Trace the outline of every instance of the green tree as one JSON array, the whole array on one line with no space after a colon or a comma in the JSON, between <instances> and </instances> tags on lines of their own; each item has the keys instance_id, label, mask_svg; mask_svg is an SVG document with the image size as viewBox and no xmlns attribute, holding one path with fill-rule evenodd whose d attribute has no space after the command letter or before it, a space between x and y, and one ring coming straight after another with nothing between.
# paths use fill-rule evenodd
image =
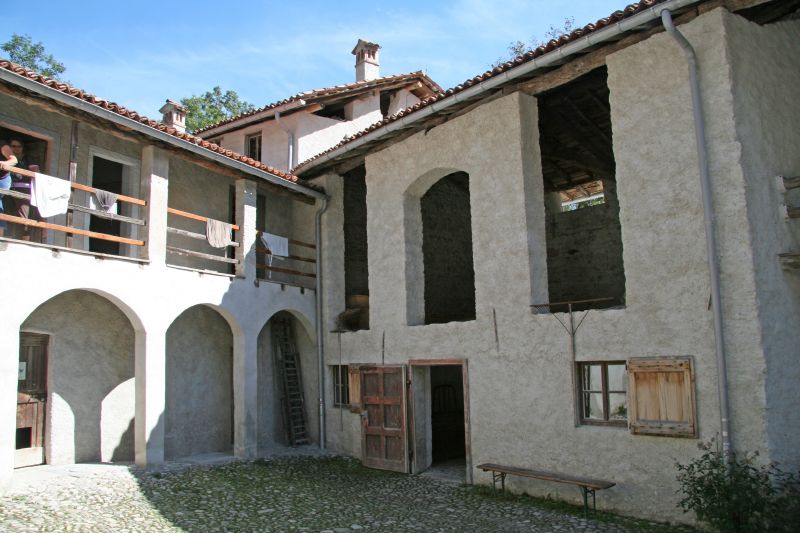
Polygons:
<instances>
[{"instance_id":1,"label":"green tree","mask_svg":"<svg viewBox=\"0 0 800 533\"><path fill-rule=\"evenodd\" d=\"M573 31L575 22L574 17L564 18L563 26L557 27L551 25L548 31L546 31L544 39L540 40L534 36L527 42L518 40L510 43L507 47L507 55L503 57L498 58L496 62L492 64L492 68L502 65L504 63L533 50L545 44L551 40L556 39Z\"/></svg>"},{"instance_id":2,"label":"green tree","mask_svg":"<svg viewBox=\"0 0 800 533\"><path fill-rule=\"evenodd\" d=\"M10 60L26 68L36 71L45 76L57 79L67 69L64 65L56 60L51 54L46 54L44 46L41 42L33 42L30 36L13 33L11 39L2 45L2 50L7 53Z\"/></svg>"},{"instance_id":3,"label":"green tree","mask_svg":"<svg viewBox=\"0 0 800 533\"><path fill-rule=\"evenodd\" d=\"M200 96L193 95L190 97L181 99L181 103L187 110L186 126L189 131L193 132L221 121L253 110L255 106L245 101L241 100L236 92L230 90L223 92L218 85L211 90Z\"/></svg>"}]
</instances>

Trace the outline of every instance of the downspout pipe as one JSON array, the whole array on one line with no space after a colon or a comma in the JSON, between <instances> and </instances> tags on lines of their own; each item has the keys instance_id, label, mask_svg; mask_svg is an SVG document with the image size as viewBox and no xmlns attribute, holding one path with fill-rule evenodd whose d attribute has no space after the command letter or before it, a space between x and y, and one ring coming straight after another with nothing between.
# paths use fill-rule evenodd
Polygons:
<instances>
[{"instance_id":1,"label":"downspout pipe","mask_svg":"<svg viewBox=\"0 0 800 533\"><path fill-rule=\"evenodd\" d=\"M294 133L284 125L281 121L281 115L280 111L275 113L275 118L276 122L280 128L282 130L286 133L288 138L287 153L287 172L291 172L294 165L294 161L293 160L294 156L293 152L294 140Z\"/></svg>"},{"instance_id":2,"label":"downspout pipe","mask_svg":"<svg viewBox=\"0 0 800 533\"><path fill-rule=\"evenodd\" d=\"M328 197L326 196L320 200L320 204L315 214L316 276L315 294L316 312L316 332L318 367L319 422L319 446L322 450L326 449L326 423L325 386L325 370L323 333L323 290L322 267L322 242L321 219L328 206Z\"/></svg>"},{"instance_id":3,"label":"downspout pipe","mask_svg":"<svg viewBox=\"0 0 800 533\"><path fill-rule=\"evenodd\" d=\"M705 228L708 268L709 269L718 379L718 389L722 446L724 460L728 461L733 450L732 437L730 427L729 401L726 356L723 332L723 317L720 294L720 274L714 225L714 217L707 145L705 139L705 127L698 72L699 68L695 51L687 39L675 27L669 10L665 9L661 12L662 26L675 40L685 53L687 59L693 108L693 116L701 186Z\"/></svg>"}]
</instances>

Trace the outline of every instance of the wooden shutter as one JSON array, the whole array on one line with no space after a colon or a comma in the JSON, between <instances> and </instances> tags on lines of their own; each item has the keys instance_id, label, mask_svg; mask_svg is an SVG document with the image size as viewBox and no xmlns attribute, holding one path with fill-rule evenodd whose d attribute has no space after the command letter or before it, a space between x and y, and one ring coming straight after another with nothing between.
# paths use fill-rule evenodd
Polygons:
<instances>
[{"instance_id":1,"label":"wooden shutter","mask_svg":"<svg viewBox=\"0 0 800 533\"><path fill-rule=\"evenodd\" d=\"M348 365L349 407L350 411L360 413L362 408L361 399L361 382L360 365Z\"/></svg>"},{"instance_id":2,"label":"wooden shutter","mask_svg":"<svg viewBox=\"0 0 800 533\"><path fill-rule=\"evenodd\" d=\"M691 357L665 357L661 358L636 358L628 360L629 392L629 418L631 432L635 434L657 435L679 437L697 437L697 432L695 410L694 377Z\"/></svg>"}]
</instances>

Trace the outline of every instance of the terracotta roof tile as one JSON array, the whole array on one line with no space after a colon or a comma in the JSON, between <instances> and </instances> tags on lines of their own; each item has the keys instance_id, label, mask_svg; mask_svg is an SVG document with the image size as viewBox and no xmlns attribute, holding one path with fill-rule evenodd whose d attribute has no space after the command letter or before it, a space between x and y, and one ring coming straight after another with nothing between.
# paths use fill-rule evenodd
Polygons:
<instances>
[{"instance_id":1,"label":"terracotta roof tile","mask_svg":"<svg viewBox=\"0 0 800 533\"><path fill-rule=\"evenodd\" d=\"M181 132L158 121L149 118L118 104L103 99L67 84L44 76L7 60L0 60L0 68L16 74L109 111L180 139L260 170L264 171L291 182L297 182L298 178L293 174L281 171L241 154L221 147L192 134Z\"/></svg>"},{"instance_id":2,"label":"terracotta roof tile","mask_svg":"<svg viewBox=\"0 0 800 533\"><path fill-rule=\"evenodd\" d=\"M218 122L200 129L196 133L202 133L219 127L295 101L338 95L353 91L367 89L406 80L410 81L416 79L422 82L434 93L442 92L442 88L422 71L388 76L370 80L362 81L319 89L301 92L287 98L256 109Z\"/></svg>"},{"instance_id":3,"label":"terracotta roof tile","mask_svg":"<svg viewBox=\"0 0 800 533\"><path fill-rule=\"evenodd\" d=\"M360 131L346 137L342 141L330 148L298 164L292 171L301 170L303 166L373 131L422 109L436 102L444 99L475 85L530 61L578 39L668 0L643 0L628 6L594 22L586 25L558 38L554 39L530 52L526 53L444 91L439 91L434 95L379 121Z\"/></svg>"}]
</instances>

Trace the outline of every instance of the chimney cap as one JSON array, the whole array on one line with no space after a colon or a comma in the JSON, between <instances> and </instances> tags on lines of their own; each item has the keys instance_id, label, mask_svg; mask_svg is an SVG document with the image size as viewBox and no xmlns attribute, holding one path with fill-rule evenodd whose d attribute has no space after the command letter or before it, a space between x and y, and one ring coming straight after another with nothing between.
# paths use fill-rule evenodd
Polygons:
<instances>
[{"instance_id":1,"label":"chimney cap","mask_svg":"<svg viewBox=\"0 0 800 533\"><path fill-rule=\"evenodd\" d=\"M169 111L174 110L185 112L186 108L180 103L169 99L167 99L165 104L158 111L163 114Z\"/></svg>"},{"instance_id":2,"label":"chimney cap","mask_svg":"<svg viewBox=\"0 0 800 533\"><path fill-rule=\"evenodd\" d=\"M378 44L370 41L359 39L357 43L353 49L351 53L355 55L359 52L357 51L364 48L366 49L370 49L374 51L378 51L376 50L382 47Z\"/></svg>"}]
</instances>

